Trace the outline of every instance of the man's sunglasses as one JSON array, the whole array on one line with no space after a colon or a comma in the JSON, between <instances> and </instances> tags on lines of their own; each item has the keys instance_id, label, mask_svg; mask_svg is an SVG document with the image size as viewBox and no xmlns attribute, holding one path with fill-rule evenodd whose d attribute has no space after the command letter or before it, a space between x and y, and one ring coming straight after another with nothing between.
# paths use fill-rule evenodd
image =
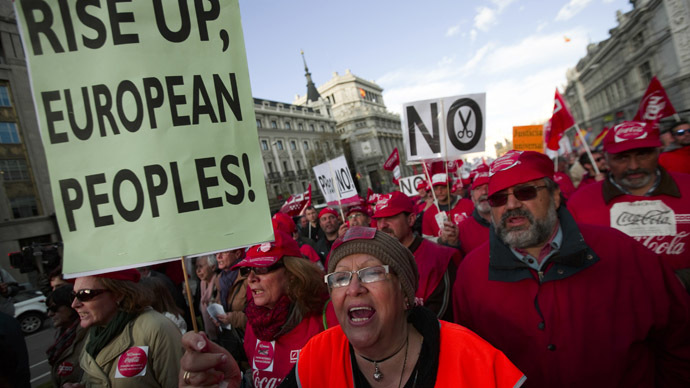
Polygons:
<instances>
[{"instance_id":1,"label":"man's sunglasses","mask_svg":"<svg viewBox=\"0 0 690 388\"><path fill-rule=\"evenodd\" d=\"M682 136L687 133L690 133L690 129L679 129L674 132L675 136Z\"/></svg>"},{"instance_id":2,"label":"man's sunglasses","mask_svg":"<svg viewBox=\"0 0 690 388\"><path fill-rule=\"evenodd\" d=\"M72 292L72 298L75 298L81 302L89 301L93 299L99 295L109 291L110 290L104 289L83 289L76 292Z\"/></svg>"},{"instance_id":3,"label":"man's sunglasses","mask_svg":"<svg viewBox=\"0 0 690 388\"><path fill-rule=\"evenodd\" d=\"M488 202L490 206L495 207L502 206L506 204L510 195L514 195L517 200L521 201L525 201L534 199L537 195L539 189L545 188L548 186L533 186L529 185L527 186L523 186L516 188L514 188L512 192L502 192L496 193L488 197Z\"/></svg>"},{"instance_id":4,"label":"man's sunglasses","mask_svg":"<svg viewBox=\"0 0 690 388\"><path fill-rule=\"evenodd\" d=\"M256 275L263 275L274 271L284 266L283 262L279 262L267 267L240 267L239 272L242 277L247 277L251 271Z\"/></svg>"}]
</instances>

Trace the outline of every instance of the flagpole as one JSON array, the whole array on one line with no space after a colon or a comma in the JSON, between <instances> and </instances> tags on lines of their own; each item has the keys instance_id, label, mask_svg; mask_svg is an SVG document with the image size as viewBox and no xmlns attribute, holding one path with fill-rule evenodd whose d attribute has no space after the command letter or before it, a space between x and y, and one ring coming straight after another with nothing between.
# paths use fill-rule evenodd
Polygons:
<instances>
[{"instance_id":1,"label":"flagpole","mask_svg":"<svg viewBox=\"0 0 690 388\"><path fill-rule=\"evenodd\" d=\"M434 199L434 202L436 206L438 211L440 211L440 209L438 205L438 201L436 197L435 193L433 189L433 185L427 168L426 163L425 164L423 160L422 163L425 173L427 177L427 182L428 180L431 189L432 195Z\"/></svg>"},{"instance_id":2,"label":"flagpole","mask_svg":"<svg viewBox=\"0 0 690 388\"><path fill-rule=\"evenodd\" d=\"M346 221L342 207L341 197L338 185L336 179L334 175L330 161L328 161L329 171L330 169L331 174L331 178L333 183L336 188L336 192L338 197L338 203L340 212L343 222L347 222Z\"/></svg>"},{"instance_id":3,"label":"flagpole","mask_svg":"<svg viewBox=\"0 0 690 388\"><path fill-rule=\"evenodd\" d=\"M441 119L443 126L443 133L444 143L443 156L445 168L447 192L448 206L450 212L451 208L452 202L451 199L451 189L449 176L448 171L447 143L448 133L447 135L446 121ZM442 98L441 103L441 111L442 117L444 114L444 101ZM438 211L441 211L437 204Z\"/></svg>"},{"instance_id":4,"label":"flagpole","mask_svg":"<svg viewBox=\"0 0 690 388\"><path fill-rule=\"evenodd\" d=\"M600 172L591 152L590 148L584 137L584 136L581 131L578 124L576 122L575 127L576 131L579 136L592 163L596 175L598 175Z\"/></svg>"},{"instance_id":5,"label":"flagpole","mask_svg":"<svg viewBox=\"0 0 690 388\"><path fill-rule=\"evenodd\" d=\"M194 311L194 305L188 279L188 275L185 263L185 258L183 255L180 260L182 265L185 286L190 313L194 332L197 333L199 331L197 326L196 317Z\"/></svg>"}]
</instances>

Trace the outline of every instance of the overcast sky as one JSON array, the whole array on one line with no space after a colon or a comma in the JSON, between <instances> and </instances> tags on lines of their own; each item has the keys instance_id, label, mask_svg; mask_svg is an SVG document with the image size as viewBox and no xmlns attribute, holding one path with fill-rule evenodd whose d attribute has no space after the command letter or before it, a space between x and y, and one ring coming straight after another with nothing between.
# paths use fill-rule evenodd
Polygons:
<instances>
[{"instance_id":1,"label":"overcast sky","mask_svg":"<svg viewBox=\"0 0 690 388\"><path fill-rule=\"evenodd\" d=\"M586 44L607 39L611 28L617 26L616 11L628 12L633 8L628 0L523 1L517 0L429 0L425 1L391 0L352 0L345 2L306 0L240 0L240 5L253 97L292 103L296 94L306 94L306 84L300 50L304 50L314 82L319 86L329 80L334 71L344 75L346 68L359 77L374 81L383 88L384 101L390 111L400 113L403 103L433 98L483 92L487 93L487 134L486 149L489 155L494 155L494 142L512 137L512 126L541 123L550 117L555 87L562 91L566 81L565 72L586 54Z\"/></svg>"}]
</instances>

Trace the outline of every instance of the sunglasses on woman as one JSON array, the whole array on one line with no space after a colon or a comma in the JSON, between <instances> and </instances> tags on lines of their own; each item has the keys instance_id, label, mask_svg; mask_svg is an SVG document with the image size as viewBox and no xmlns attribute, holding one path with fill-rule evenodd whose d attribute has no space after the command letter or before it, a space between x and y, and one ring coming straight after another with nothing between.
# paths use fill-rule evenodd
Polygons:
<instances>
[{"instance_id":1,"label":"sunglasses on woman","mask_svg":"<svg viewBox=\"0 0 690 388\"><path fill-rule=\"evenodd\" d=\"M89 301L93 299L99 295L109 291L110 290L104 289L83 289L76 292L72 292L72 298L75 298L81 302L85 302Z\"/></svg>"},{"instance_id":2,"label":"sunglasses on woman","mask_svg":"<svg viewBox=\"0 0 690 388\"><path fill-rule=\"evenodd\" d=\"M269 273L278 269L285 266L282 262L278 262L268 267L240 267L239 271L240 275L244 277L248 276L251 271L256 275L263 275Z\"/></svg>"},{"instance_id":3,"label":"sunglasses on woman","mask_svg":"<svg viewBox=\"0 0 690 388\"><path fill-rule=\"evenodd\" d=\"M514 195L517 200L522 201L527 201L536 198L539 189L545 188L548 186L536 186L529 185L518 187L513 189L512 193L510 192L502 192L496 193L488 197L488 202L490 206L495 207L502 206L506 204L510 195Z\"/></svg>"}]
</instances>

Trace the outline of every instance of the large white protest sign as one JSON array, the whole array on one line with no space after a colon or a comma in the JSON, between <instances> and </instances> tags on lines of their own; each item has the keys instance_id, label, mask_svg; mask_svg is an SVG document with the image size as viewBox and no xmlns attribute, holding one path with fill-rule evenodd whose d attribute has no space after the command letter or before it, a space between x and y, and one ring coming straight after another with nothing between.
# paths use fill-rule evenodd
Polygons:
<instances>
[{"instance_id":1,"label":"large white protest sign","mask_svg":"<svg viewBox=\"0 0 690 388\"><path fill-rule=\"evenodd\" d=\"M486 123L486 93L465 95L433 99L408 103L403 105L404 118L403 131L403 138L408 162L429 159L436 159L455 160L468 153L485 151Z\"/></svg>"},{"instance_id":2,"label":"large white protest sign","mask_svg":"<svg viewBox=\"0 0 690 388\"><path fill-rule=\"evenodd\" d=\"M400 188L400 191L408 196L413 196L418 194L416 188L417 184L421 181L425 180L424 174L420 174L418 175L410 176L408 177L400 178L399 184Z\"/></svg>"},{"instance_id":3,"label":"large white protest sign","mask_svg":"<svg viewBox=\"0 0 690 388\"><path fill-rule=\"evenodd\" d=\"M273 239L261 157L238 4L238 0L174 1L89 1L17 0L14 4L26 54L37 115L49 169L56 216L64 246L64 274L103 273L115 268L130 268L157 261L251 245Z\"/></svg>"},{"instance_id":4,"label":"large white protest sign","mask_svg":"<svg viewBox=\"0 0 690 388\"><path fill-rule=\"evenodd\" d=\"M314 167L313 168L318 185L326 200L329 205L336 205L340 203L351 203L359 200L356 188L346 161L344 155L328 161Z\"/></svg>"}]
</instances>

